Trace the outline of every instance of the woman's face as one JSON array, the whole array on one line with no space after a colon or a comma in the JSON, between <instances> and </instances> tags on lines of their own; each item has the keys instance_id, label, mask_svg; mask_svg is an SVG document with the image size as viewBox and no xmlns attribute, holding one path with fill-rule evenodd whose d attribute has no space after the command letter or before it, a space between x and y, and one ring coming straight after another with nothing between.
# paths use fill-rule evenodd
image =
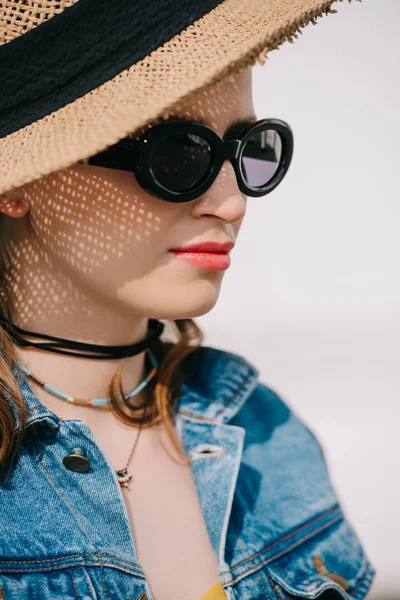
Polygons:
<instances>
[{"instance_id":1,"label":"woman's face","mask_svg":"<svg viewBox=\"0 0 400 600\"><path fill-rule=\"evenodd\" d=\"M162 319L177 319L194 317L207 313L216 303L223 276L226 271L205 269L186 261L170 252L171 248L208 240L235 242L246 210L246 197L239 190L232 165L227 160L214 183L203 196L190 202L173 204L154 197L141 188L132 173L79 163L21 187L23 207L18 215L5 212L10 216L22 218L7 219L8 237L24 243L23 258L31 263L26 269L31 275L30 290L38 284L38 273L41 269L65 290L71 289L70 300L79 301L81 310L92 314L95 305L119 307L120 313ZM246 69L231 79L226 79L203 92L171 114L202 119L221 136L236 118L254 118L251 69ZM53 308L59 300L68 305L68 297L61 298L56 284L43 296ZM41 283L42 289L50 277L45 277ZM14 254L10 267L18 260Z\"/></svg>"}]
</instances>

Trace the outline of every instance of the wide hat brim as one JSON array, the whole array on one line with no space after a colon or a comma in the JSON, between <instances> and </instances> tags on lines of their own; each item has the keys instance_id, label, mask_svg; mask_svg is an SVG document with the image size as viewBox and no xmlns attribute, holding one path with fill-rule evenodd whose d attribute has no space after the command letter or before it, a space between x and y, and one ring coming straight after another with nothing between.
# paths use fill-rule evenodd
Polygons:
<instances>
[{"instance_id":1,"label":"wide hat brim","mask_svg":"<svg viewBox=\"0 0 400 600\"><path fill-rule=\"evenodd\" d=\"M0 45L0 79L4 92L0 101L0 194L70 166L110 146L142 126L160 117L168 117L169 111L207 87L256 63L264 64L267 53L286 41L293 42L302 28L324 14L335 12L330 6L338 0L246 0L158 2L158 9L152 14L155 5L144 1L127 2L102 0L80 0L45 22Z\"/></svg>"}]
</instances>

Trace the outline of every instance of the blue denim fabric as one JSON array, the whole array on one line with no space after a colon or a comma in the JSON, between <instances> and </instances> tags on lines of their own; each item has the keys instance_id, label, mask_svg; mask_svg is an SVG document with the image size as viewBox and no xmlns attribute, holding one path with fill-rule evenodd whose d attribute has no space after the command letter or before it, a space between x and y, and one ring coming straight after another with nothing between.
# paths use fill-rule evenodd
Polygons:
<instances>
[{"instance_id":1,"label":"blue denim fabric","mask_svg":"<svg viewBox=\"0 0 400 600\"><path fill-rule=\"evenodd\" d=\"M214 551L219 563L220 579L229 600L281 600L292 599L360 600L366 596L375 572L365 554L356 534L343 513L330 481L321 447L315 436L275 392L260 381L258 370L241 356L205 345L184 360L184 383L176 417L176 426L185 451L192 456L192 467L205 520ZM125 505L116 475L105 453L84 421L78 419L62 421L38 400L25 377L21 381L21 388L30 413L27 429L35 430L34 443L24 444L12 471L0 481L0 586L5 600L137 600L145 592L149 600L153 598L137 555ZM88 472L74 472L64 468L63 459L74 447L80 447L91 461Z\"/></svg>"}]
</instances>

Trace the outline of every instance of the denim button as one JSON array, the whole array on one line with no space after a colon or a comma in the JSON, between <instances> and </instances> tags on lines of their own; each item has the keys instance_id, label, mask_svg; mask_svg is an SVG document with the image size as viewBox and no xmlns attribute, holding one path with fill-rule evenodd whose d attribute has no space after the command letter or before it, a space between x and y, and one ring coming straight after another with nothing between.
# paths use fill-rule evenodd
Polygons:
<instances>
[{"instance_id":1,"label":"denim button","mask_svg":"<svg viewBox=\"0 0 400 600\"><path fill-rule=\"evenodd\" d=\"M90 463L89 459L85 455L85 451L81 448L74 448L71 453L64 457L63 462L64 466L68 469L75 472L84 472L88 471L90 467Z\"/></svg>"},{"instance_id":2,"label":"denim button","mask_svg":"<svg viewBox=\"0 0 400 600\"><path fill-rule=\"evenodd\" d=\"M139 600L148 600L148 597L146 593L144 593L140 595L138 599Z\"/></svg>"}]
</instances>

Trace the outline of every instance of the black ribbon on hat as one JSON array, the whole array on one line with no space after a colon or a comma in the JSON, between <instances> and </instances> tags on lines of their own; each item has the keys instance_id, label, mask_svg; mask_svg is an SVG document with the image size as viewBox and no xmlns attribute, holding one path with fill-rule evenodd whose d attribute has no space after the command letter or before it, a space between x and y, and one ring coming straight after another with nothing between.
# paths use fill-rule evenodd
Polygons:
<instances>
[{"instance_id":1,"label":"black ribbon on hat","mask_svg":"<svg viewBox=\"0 0 400 600\"><path fill-rule=\"evenodd\" d=\"M130 0L79 0L51 18L0 46L0 81L2 85L0 97L0 139L58 110L102 85L141 60L223 2L223 0Z\"/></svg>"},{"instance_id":2,"label":"black ribbon on hat","mask_svg":"<svg viewBox=\"0 0 400 600\"><path fill-rule=\"evenodd\" d=\"M90 344L27 331L22 329L10 322L0 318L0 323L17 345L21 347L33 347L61 354L86 358L99 359L110 359L123 358L136 355L142 352L148 348L152 348L156 341L161 335L165 326L162 322L156 319L149 319L149 325L152 331L145 339L132 345L120 346L111 346ZM34 342L23 339L20 334L51 340L53 342L42 343ZM58 349L63 347L72 349L89 351L101 354L98 356L89 354L69 352Z\"/></svg>"}]
</instances>

